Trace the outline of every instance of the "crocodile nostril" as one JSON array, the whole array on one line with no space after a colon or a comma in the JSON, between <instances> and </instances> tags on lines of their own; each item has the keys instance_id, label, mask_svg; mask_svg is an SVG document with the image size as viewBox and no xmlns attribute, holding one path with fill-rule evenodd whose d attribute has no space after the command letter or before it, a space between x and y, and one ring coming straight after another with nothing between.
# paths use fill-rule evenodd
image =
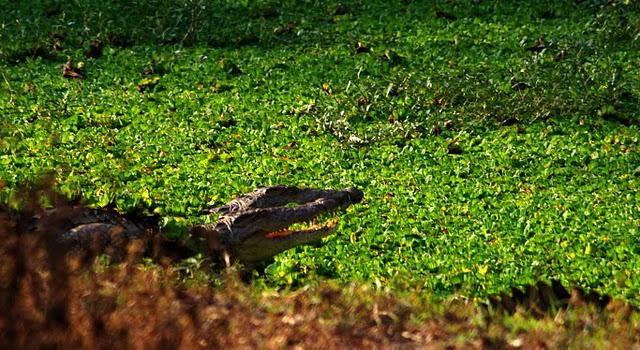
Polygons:
<instances>
[{"instance_id":1,"label":"crocodile nostril","mask_svg":"<svg viewBox=\"0 0 640 350\"><path fill-rule=\"evenodd\" d=\"M356 188L352 187L345 189L345 191L349 199L352 203L357 203L361 202L364 196L364 193L360 190Z\"/></svg>"}]
</instances>

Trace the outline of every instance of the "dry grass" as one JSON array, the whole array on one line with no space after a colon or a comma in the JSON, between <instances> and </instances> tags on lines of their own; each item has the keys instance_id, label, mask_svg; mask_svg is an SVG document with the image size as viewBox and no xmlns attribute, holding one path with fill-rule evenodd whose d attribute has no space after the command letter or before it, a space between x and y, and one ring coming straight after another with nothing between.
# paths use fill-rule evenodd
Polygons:
<instances>
[{"instance_id":1,"label":"dry grass","mask_svg":"<svg viewBox=\"0 0 640 350\"><path fill-rule=\"evenodd\" d=\"M263 348L267 349L288 348L542 348L637 348L640 340L639 314L625 303L600 299L598 304L574 291L560 308L549 307L549 295L553 288L539 288L525 295L502 299L489 307L458 301L436 302L424 297L407 295L398 298L391 293L376 292L365 286L334 286L327 283L286 293L259 291L242 282L234 271L222 272L220 286L193 285L186 288L175 269L170 266L139 264L137 247L131 247L129 259L123 263L108 266L96 263L87 269L81 259L66 257L55 240L56 226L64 217L49 217L36 229L30 228L30 217L39 211L36 198L33 194L21 214L4 208L0 214L0 349L69 348L106 349L129 348L147 349L158 348Z\"/></svg>"}]
</instances>

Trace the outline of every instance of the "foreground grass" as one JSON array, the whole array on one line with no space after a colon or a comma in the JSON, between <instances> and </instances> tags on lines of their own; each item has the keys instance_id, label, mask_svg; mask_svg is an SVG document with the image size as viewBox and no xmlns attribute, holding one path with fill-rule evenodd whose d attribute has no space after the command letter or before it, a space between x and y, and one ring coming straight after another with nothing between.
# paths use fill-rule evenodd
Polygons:
<instances>
[{"instance_id":1,"label":"foreground grass","mask_svg":"<svg viewBox=\"0 0 640 350\"><path fill-rule=\"evenodd\" d=\"M640 254L637 244L640 224L638 112L639 15L636 3L567 2L469 3L456 5L445 2L346 2L342 5L257 2L249 5L199 2L149 2L131 5L90 2L46 2L39 5L3 2L0 56L0 200L15 204L15 186L50 171L58 181L58 190L70 197L80 196L96 207L113 203L121 210L145 209L166 216L167 234L179 236L181 224L211 219L198 216L200 209L262 185L289 184L319 187L359 187L367 194L364 203L346 214L337 234L327 239L323 247L305 247L280 255L258 282L273 286L303 286L324 277L345 283L356 281L410 291L418 288L442 297L458 293L481 298L546 279L597 291L640 303ZM60 67L68 57L84 64L84 81L63 78ZM92 39L103 43L102 57L84 57Z\"/></svg>"},{"instance_id":2,"label":"foreground grass","mask_svg":"<svg viewBox=\"0 0 640 350\"><path fill-rule=\"evenodd\" d=\"M457 297L440 302L421 293L406 293L402 296L388 290L377 290L357 284L341 285L326 283L293 291L277 292L260 291L240 281L235 271L231 269L216 277L215 286L201 281L211 278L211 270L181 266L161 266L147 262L140 263L133 248L126 263L111 266L97 260L90 269L84 269L77 259L66 258L55 244L56 222L63 222L64 217L47 217L47 223L36 230L24 231L31 214L22 215L2 208L0 216L0 347L8 349L53 348L188 348L244 348L277 349L294 347L309 348L461 348L630 348L640 341L640 314L623 302L592 303L575 290L569 299L544 299L545 287L534 293L539 296L527 299L512 299L511 305L496 303L484 307Z\"/></svg>"}]
</instances>

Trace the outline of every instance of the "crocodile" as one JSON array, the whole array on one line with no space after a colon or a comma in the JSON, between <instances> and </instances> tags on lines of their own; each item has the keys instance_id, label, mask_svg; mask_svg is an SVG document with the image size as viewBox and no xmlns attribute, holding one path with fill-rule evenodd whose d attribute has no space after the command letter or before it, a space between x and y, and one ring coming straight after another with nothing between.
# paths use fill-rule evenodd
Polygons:
<instances>
[{"instance_id":1,"label":"crocodile","mask_svg":"<svg viewBox=\"0 0 640 350\"><path fill-rule=\"evenodd\" d=\"M300 245L315 243L336 230L338 220L331 220L325 224L312 224L321 215L342 210L363 200L363 192L355 188L348 188L340 190L305 188L280 185L262 188L238 197L222 207L206 209L206 213L219 215L217 222L190 227L190 244L180 244L179 249L188 254L203 253L222 265L227 266L239 263L246 268L252 268L284 251ZM48 210L38 224L61 228L58 241L71 251L89 251L100 254L104 253L119 258L126 254L127 248L134 242L142 243L145 250L151 250L158 241L158 218L124 215L110 209L91 209L77 206L65 209L61 208ZM164 245L173 243L162 237ZM303 223L312 223L305 227L297 229Z\"/></svg>"}]
</instances>

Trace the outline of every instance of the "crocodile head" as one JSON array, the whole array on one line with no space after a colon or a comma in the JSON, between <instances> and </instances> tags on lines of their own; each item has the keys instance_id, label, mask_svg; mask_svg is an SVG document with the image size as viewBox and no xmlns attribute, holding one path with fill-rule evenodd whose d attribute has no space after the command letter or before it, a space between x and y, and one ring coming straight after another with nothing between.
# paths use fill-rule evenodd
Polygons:
<instances>
[{"instance_id":1,"label":"crocodile head","mask_svg":"<svg viewBox=\"0 0 640 350\"><path fill-rule=\"evenodd\" d=\"M210 255L217 254L222 257L228 266L235 260L249 267L272 257L281 252L297 246L316 242L334 231L337 225L337 220L333 220L323 225L310 224L320 215L346 209L350 205L361 201L363 197L362 191L352 188L341 190L331 190L309 189L286 186L274 186L260 189L237 198L224 206L209 211L222 214L217 223L197 226L191 229L192 237L206 241ZM303 223L309 223L306 227Z\"/></svg>"}]
</instances>

